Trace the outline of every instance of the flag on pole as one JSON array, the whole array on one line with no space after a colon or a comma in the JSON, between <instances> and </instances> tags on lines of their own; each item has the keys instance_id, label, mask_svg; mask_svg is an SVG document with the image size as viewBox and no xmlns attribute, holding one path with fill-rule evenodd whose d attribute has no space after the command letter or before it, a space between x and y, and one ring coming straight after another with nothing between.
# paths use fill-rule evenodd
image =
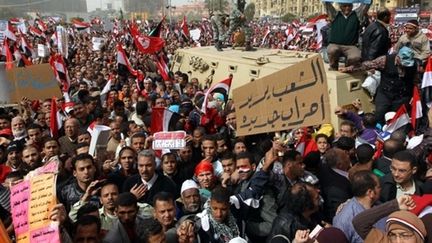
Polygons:
<instances>
[{"instance_id":1,"label":"flag on pole","mask_svg":"<svg viewBox=\"0 0 432 243\"><path fill-rule=\"evenodd\" d=\"M152 108L151 121L151 133L153 134L157 132L164 131L171 131L175 130L175 127L180 118L180 114L177 113L169 110L167 108L161 107L154 107Z\"/></svg>"},{"instance_id":2,"label":"flag on pole","mask_svg":"<svg viewBox=\"0 0 432 243\"><path fill-rule=\"evenodd\" d=\"M54 54L56 55L51 56L49 62L54 72L55 76L57 80L61 86L63 92L68 92L70 85L70 80L69 78L67 69L62 56L61 54Z\"/></svg>"},{"instance_id":3,"label":"flag on pole","mask_svg":"<svg viewBox=\"0 0 432 243\"><path fill-rule=\"evenodd\" d=\"M10 23L8 21L6 29L4 32L4 36L8 39L15 41L16 41L17 38L16 37L14 31L14 29Z\"/></svg>"},{"instance_id":4,"label":"flag on pole","mask_svg":"<svg viewBox=\"0 0 432 243\"><path fill-rule=\"evenodd\" d=\"M184 16L180 27L181 27L182 33L186 38L190 38L190 35L186 19L186 16Z\"/></svg>"},{"instance_id":5,"label":"flag on pole","mask_svg":"<svg viewBox=\"0 0 432 243\"><path fill-rule=\"evenodd\" d=\"M74 27L79 30L83 30L92 26L91 25L90 23L83 22L77 19L73 19L72 22Z\"/></svg>"},{"instance_id":6,"label":"flag on pole","mask_svg":"<svg viewBox=\"0 0 432 243\"><path fill-rule=\"evenodd\" d=\"M126 68L127 68L128 72L134 76L137 76L137 71L133 69L126 55L124 50L121 45L122 44L117 44L117 64L119 69L122 69L122 66Z\"/></svg>"},{"instance_id":7,"label":"flag on pole","mask_svg":"<svg viewBox=\"0 0 432 243\"><path fill-rule=\"evenodd\" d=\"M135 45L139 51L145 54L151 54L155 53L159 51L164 47L165 43L166 42L162 39L163 38L140 35L135 35L133 37Z\"/></svg>"},{"instance_id":8,"label":"flag on pole","mask_svg":"<svg viewBox=\"0 0 432 243\"><path fill-rule=\"evenodd\" d=\"M416 85L415 87L414 85L413 96L411 103L411 124L414 130L416 130L416 121L423 116L422 107L419 91Z\"/></svg>"},{"instance_id":9,"label":"flag on pole","mask_svg":"<svg viewBox=\"0 0 432 243\"><path fill-rule=\"evenodd\" d=\"M10 50L9 41L8 43L8 38L5 38L4 40L3 49L6 57L6 61L5 66L6 70L11 70L13 67L13 58L12 54Z\"/></svg>"},{"instance_id":10,"label":"flag on pole","mask_svg":"<svg viewBox=\"0 0 432 243\"><path fill-rule=\"evenodd\" d=\"M432 106L432 57L429 57L424 74L423 73L422 86L421 84L422 94L423 98L426 103L426 104L430 109Z\"/></svg>"},{"instance_id":11,"label":"flag on pole","mask_svg":"<svg viewBox=\"0 0 432 243\"><path fill-rule=\"evenodd\" d=\"M167 65L163 57L157 57L156 55L156 63L158 70L164 81L169 80L170 80L169 75L169 70Z\"/></svg>"},{"instance_id":12,"label":"flag on pole","mask_svg":"<svg viewBox=\"0 0 432 243\"><path fill-rule=\"evenodd\" d=\"M229 92L232 81L232 77L230 77L217 83L208 89L205 93L204 100L202 105L201 110L204 114L207 112L207 109L209 97L212 93L216 92L220 93L224 95L225 101L229 100L228 99Z\"/></svg>"},{"instance_id":13,"label":"flag on pole","mask_svg":"<svg viewBox=\"0 0 432 243\"><path fill-rule=\"evenodd\" d=\"M405 125L409 123L410 123L410 117L409 119L408 113L404 104L403 103L397 111L395 115L389 122L389 123L384 132L392 133L400 128Z\"/></svg>"},{"instance_id":14,"label":"flag on pole","mask_svg":"<svg viewBox=\"0 0 432 243\"><path fill-rule=\"evenodd\" d=\"M60 113L57 110L57 106L56 99L54 96L51 101L50 120L50 132L52 137L57 138L58 136L58 132L61 128L62 126L62 122Z\"/></svg>"},{"instance_id":15,"label":"flag on pole","mask_svg":"<svg viewBox=\"0 0 432 243\"><path fill-rule=\"evenodd\" d=\"M164 15L162 19L158 24L149 34L149 36L156 37L160 37L161 32L163 24L163 23L165 20L166 16Z\"/></svg>"}]
</instances>

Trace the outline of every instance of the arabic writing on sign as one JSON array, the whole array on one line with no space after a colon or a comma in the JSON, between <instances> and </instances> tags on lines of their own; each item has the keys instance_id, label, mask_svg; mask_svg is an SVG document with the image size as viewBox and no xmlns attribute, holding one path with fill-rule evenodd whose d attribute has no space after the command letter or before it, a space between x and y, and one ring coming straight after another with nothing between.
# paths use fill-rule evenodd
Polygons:
<instances>
[{"instance_id":1,"label":"arabic writing on sign","mask_svg":"<svg viewBox=\"0 0 432 243\"><path fill-rule=\"evenodd\" d=\"M327 89L327 81L322 61L319 55L304 61L275 73L267 76L234 90L234 99L239 105L239 109L236 111L238 123L238 135L243 135L284 130L296 127L320 124L329 120L329 101Z\"/></svg>"},{"instance_id":2,"label":"arabic writing on sign","mask_svg":"<svg viewBox=\"0 0 432 243\"><path fill-rule=\"evenodd\" d=\"M40 174L38 175L32 171L33 177L29 179L27 179L11 188L11 204L13 221L16 235L17 235L17 242L59 242L59 234L58 225L53 225L49 218L49 214L52 207L56 204L55 187L55 174L53 173Z\"/></svg>"},{"instance_id":3,"label":"arabic writing on sign","mask_svg":"<svg viewBox=\"0 0 432 243\"><path fill-rule=\"evenodd\" d=\"M20 234L24 233L29 230L28 219L28 201L30 194L30 189L29 181L24 181L16 185L11 188L11 209L14 228L16 234Z\"/></svg>"}]
</instances>

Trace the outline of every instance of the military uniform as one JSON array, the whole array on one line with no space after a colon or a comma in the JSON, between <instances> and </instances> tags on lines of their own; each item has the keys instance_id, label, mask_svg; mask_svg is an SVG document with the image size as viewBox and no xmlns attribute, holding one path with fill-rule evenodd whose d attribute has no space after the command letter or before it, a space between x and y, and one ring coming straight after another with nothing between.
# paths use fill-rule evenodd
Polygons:
<instances>
[{"instance_id":1,"label":"military uniform","mask_svg":"<svg viewBox=\"0 0 432 243\"><path fill-rule=\"evenodd\" d=\"M245 5L245 0L235 0L235 3L230 15L229 20L229 28L227 32L223 35L223 41L227 41L231 36L233 32L239 28L240 28L244 31L245 35L246 50L252 50L251 46L250 45L250 40L252 32L250 27L248 25L245 18L243 13Z\"/></svg>"},{"instance_id":2,"label":"military uniform","mask_svg":"<svg viewBox=\"0 0 432 243\"><path fill-rule=\"evenodd\" d=\"M219 11L215 11L215 12L211 18L210 17L211 26L212 24L213 36L213 40L215 44L215 46L218 51L222 51L222 45L224 28L224 24L226 16L226 15Z\"/></svg>"}]
</instances>

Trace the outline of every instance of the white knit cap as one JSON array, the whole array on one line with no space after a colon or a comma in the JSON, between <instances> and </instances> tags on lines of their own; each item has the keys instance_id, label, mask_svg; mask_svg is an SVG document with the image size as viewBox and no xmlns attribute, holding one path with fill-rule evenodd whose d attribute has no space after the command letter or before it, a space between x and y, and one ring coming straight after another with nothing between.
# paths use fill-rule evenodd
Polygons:
<instances>
[{"instance_id":1,"label":"white knit cap","mask_svg":"<svg viewBox=\"0 0 432 243\"><path fill-rule=\"evenodd\" d=\"M194 189L199 189L199 188L196 182L192 180L188 179L190 180L185 180L182 185L181 188L181 194L185 191L189 189L196 188Z\"/></svg>"}]
</instances>

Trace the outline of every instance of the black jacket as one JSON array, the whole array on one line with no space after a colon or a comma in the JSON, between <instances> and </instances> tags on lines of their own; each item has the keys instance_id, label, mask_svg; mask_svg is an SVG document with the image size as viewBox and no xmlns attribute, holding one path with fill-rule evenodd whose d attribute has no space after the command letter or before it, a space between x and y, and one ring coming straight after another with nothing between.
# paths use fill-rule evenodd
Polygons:
<instances>
[{"instance_id":1,"label":"black jacket","mask_svg":"<svg viewBox=\"0 0 432 243\"><path fill-rule=\"evenodd\" d=\"M391 173L381 178L381 188L380 201L382 202L386 202L396 198L397 192L396 182L395 182ZM423 184L421 181L415 180L415 195L422 195L423 193Z\"/></svg>"},{"instance_id":2,"label":"black jacket","mask_svg":"<svg viewBox=\"0 0 432 243\"><path fill-rule=\"evenodd\" d=\"M158 176L155 182L150 189L146 192L144 196L138 200L140 202L149 204L153 206L153 197L159 192L163 191L171 193L174 197L175 198L179 197L179 193L178 192L177 187L173 181L169 178L161 174L158 174ZM139 185L143 184L141 177L139 174L137 174L130 177L124 182L123 187L123 192L129 192L132 187L136 184Z\"/></svg>"},{"instance_id":3,"label":"black jacket","mask_svg":"<svg viewBox=\"0 0 432 243\"><path fill-rule=\"evenodd\" d=\"M321 190L324 201L324 210L325 218L328 222L332 222L332 220L335 215L338 206L353 196L352 194L350 181L345 177L337 173L326 165L322 165L319 172L318 176L321 187Z\"/></svg>"},{"instance_id":4,"label":"black jacket","mask_svg":"<svg viewBox=\"0 0 432 243\"><path fill-rule=\"evenodd\" d=\"M297 230L305 230L310 229L311 231L316 224L309 222L304 218L302 216L298 216L293 214L285 208L278 214L278 215L273 222L271 231L267 239L267 243L271 241L271 239L277 235L283 235L287 237L287 238L291 240L295 238L295 234Z\"/></svg>"},{"instance_id":5,"label":"black jacket","mask_svg":"<svg viewBox=\"0 0 432 243\"><path fill-rule=\"evenodd\" d=\"M368 61L376 59L376 58L387 54L391 44L389 33L385 26L381 22L375 21L377 22L372 23L368 26L363 34L362 39L363 40L362 47L362 61Z\"/></svg>"}]
</instances>

